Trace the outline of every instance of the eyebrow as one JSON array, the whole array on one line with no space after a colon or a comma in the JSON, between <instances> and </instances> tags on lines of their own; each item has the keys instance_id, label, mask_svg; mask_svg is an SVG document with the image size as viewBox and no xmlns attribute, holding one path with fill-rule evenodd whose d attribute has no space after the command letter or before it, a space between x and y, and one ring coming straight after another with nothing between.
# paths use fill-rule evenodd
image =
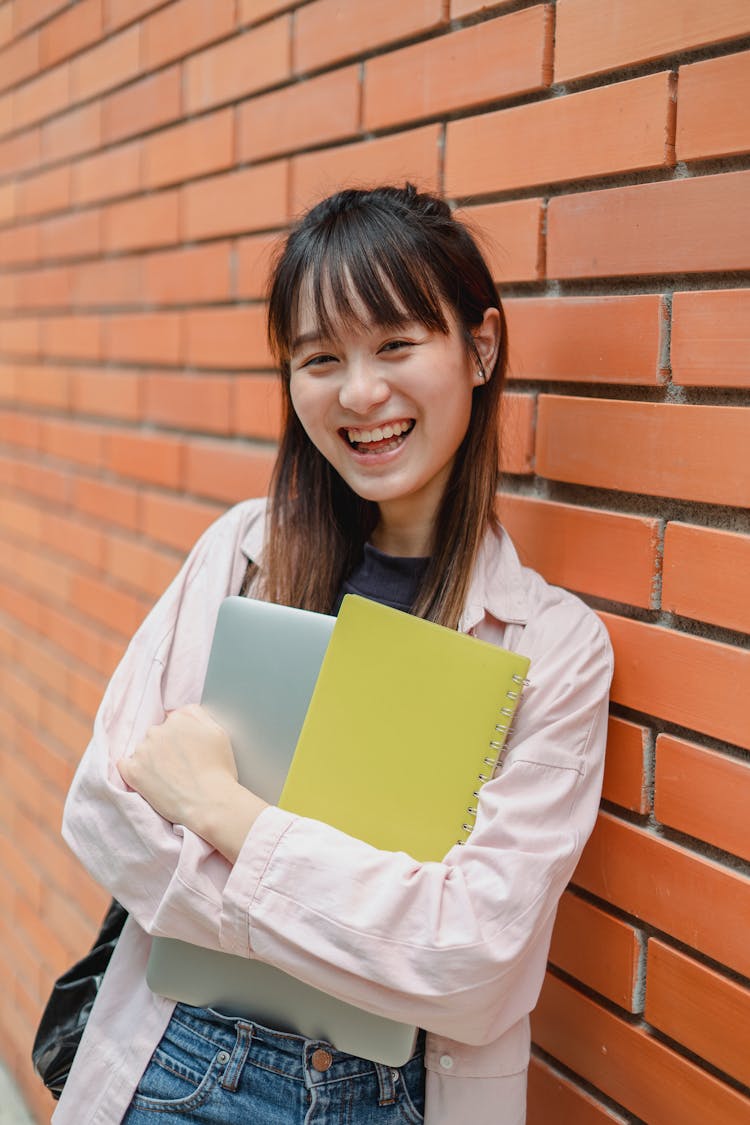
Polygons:
<instances>
[{"instance_id":1,"label":"eyebrow","mask_svg":"<svg viewBox=\"0 0 750 1125\"><path fill-rule=\"evenodd\" d=\"M293 339L291 346L291 352L293 353L303 346L313 342L321 342L327 338L318 328L309 332L301 334Z\"/></svg>"}]
</instances>

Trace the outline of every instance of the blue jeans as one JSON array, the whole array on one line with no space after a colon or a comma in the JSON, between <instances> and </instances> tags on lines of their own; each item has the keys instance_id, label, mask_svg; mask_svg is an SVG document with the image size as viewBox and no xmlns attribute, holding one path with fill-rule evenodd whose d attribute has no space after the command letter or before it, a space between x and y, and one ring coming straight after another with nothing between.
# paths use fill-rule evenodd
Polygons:
<instances>
[{"instance_id":1,"label":"blue jeans","mask_svg":"<svg viewBox=\"0 0 750 1125\"><path fill-rule=\"evenodd\" d=\"M224 1016L209 1010L178 1004L162 1039L154 1053L121 1125L336 1125L419 1125L424 1119L424 1037L421 1033L414 1056L399 1070L336 1051L329 1044L271 1030L245 1020Z\"/></svg>"}]
</instances>

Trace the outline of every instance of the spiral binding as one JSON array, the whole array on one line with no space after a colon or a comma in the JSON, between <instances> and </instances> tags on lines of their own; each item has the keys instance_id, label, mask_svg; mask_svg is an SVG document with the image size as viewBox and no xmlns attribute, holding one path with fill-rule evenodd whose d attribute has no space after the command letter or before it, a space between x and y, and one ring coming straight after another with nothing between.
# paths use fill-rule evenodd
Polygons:
<instances>
[{"instance_id":1,"label":"spiral binding","mask_svg":"<svg viewBox=\"0 0 750 1125\"><path fill-rule=\"evenodd\" d=\"M518 690L509 689L506 693L506 698L513 701L514 707L504 706L500 708L501 721L496 723L494 729L502 738L489 740L489 747L492 752L492 756L485 756L482 763L486 766L491 767L489 773L480 772L477 776L477 780L481 783L478 789L472 791L472 796L478 801L481 785L490 780L496 769L502 766L502 754L518 700L524 687L528 686L529 680L515 673L512 676L513 682L518 685ZM466 810L470 823L463 822L462 827L465 832L470 833L474 828L479 807L471 805ZM457 840L457 844L463 845L466 840Z\"/></svg>"}]
</instances>

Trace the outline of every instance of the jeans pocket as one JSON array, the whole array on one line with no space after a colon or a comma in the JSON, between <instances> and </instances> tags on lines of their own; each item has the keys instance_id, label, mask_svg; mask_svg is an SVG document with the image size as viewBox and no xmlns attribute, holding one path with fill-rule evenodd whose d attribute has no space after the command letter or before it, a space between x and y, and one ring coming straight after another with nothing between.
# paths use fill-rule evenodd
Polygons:
<instances>
[{"instance_id":1,"label":"jeans pocket","mask_svg":"<svg viewBox=\"0 0 750 1125\"><path fill-rule=\"evenodd\" d=\"M425 1096L425 1071L421 1053L410 1060L399 1069L399 1091L397 1103L408 1125L422 1125L424 1118Z\"/></svg>"},{"instance_id":2,"label":"jeans pocket","mask_svg":"<svg viewBox=\"0 0 750 1125\"><path fill-rule=\"evenodd\" d=\"M175 1048L171 1043L162 1043L155 1051L144 1073L131 1103L132 1108L156 1111L168 1109L178 1112L187 1112L205 1104L214 1091L229 1057L227 1051L218 1051L202 1069L200 1060L191 1058Z\"/></svg>"}]
</instances>

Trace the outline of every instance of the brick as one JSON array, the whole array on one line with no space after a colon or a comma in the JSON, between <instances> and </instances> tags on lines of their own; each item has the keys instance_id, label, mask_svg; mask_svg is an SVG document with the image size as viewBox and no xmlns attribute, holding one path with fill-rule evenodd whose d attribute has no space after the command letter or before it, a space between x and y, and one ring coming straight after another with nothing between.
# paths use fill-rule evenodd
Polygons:
<instances>
[{"instance_id":1,"label":"brick","mask_svg":"<svg viewBox=\"0 0 750 1125\"><path fill-rule=\"evenodd\" d=\"M14 479L20 491L39 497L52 504L64 507L68 505L70 488L69 480L53 469L34 463L17 463L15 467Z\"/></svg>"},{"instance_id":2,"label":"brick","mask_svg":"<svg viewBox=\"0 0 750 1125\"><path fill-rule=\"evenodd\" d=\"M104 142L109 144L168 124L181 116L181 66L174 66L149 76L104 99L102 113Z\"/></svg>"},{"instance_id":3,"label":"brick","mask_svg":"<svg viewBox=\"0 0 750 1125\"><path fill-rule=\"evenodd\" d=\"M674 293L673 302L671 348L672 381L679 385L721 387L750 387L750 290L729 290L682 292Z\"/></svg>"},{"instance_id":4,"label":"brick","mask_svg":"<svg viewBox=\"0 0 750 1125\"><path fill-rule=\"evenodd\" d=\"M144 70L153 70L231 33L234 28L234 0L178 0L152 15L141 23L143 66Z\"/></svg>"},{"instance_id":5,"label":"brick","mask_svg":"<svg viewBox=\"0 0 750 1125\"><path fill-rule=\"evenodd\" d=\"M143 187L156 188L215 172L231 167L234 161L234 118L232 109L226 109L161 131L148 138L143 145Z\"/></svg>"},{"instance_id":6,"label":"brick","mask_svg":"<svg viewBox=\"0 0 750 1125\"><path fill-rule=\"evenodd\" d=\"M659 735L656 745L655 813L659 822L750 861L750 830L748 826L747 811L750 798L750 764L729 756L668 735Z\"/></svg>"},{"instance_id":7,"label":"brick","mask_svg":"<svg viewBox=\"0 0 750 1125\"><path fill-rule=\"evenodd\" d=\"M58 420L45 419L40 424L40 449L51 456L82 465L99 468L103 465L104 451L102 429L97 426Z\"/></svg>"},{"instance_id":8,"label":"brick","mask_svg":"<svg viewBox=\"0 0 750 1125\"><path fill-rule=\"evenodd\" d=\"M750 50L725 57L695 63L680 68L676 145L677 159L683 161L697 160L746 153L750 148L750 124L742 108L747 96Z\"/></svg>"},{"instance_id":9,"label":"brick","mask_svg":"<svg viewBox=\"0 0 750 1125\"><path fill-rule=\"evenodd\" d=\"M20 129L36 123L67 108L70 98L69 71L68 63L45 72L16 90L14 94L13 109L14 127Z\"/></svg>"},{"instance_id":10,"label":"brick","mask_svg":"<svg viewBox=\"0 0 750 1125\"><path fill-rule=\"evenodd\" d=\"M13 0L13 28L15 36L21 36L27 31L52 15L67 4L67 0Z\"/></svg>"},{"instance_id":11,"label":"brick","mask_svg":"<svg viewBox=\"0 0 750 1125\"><path fill-rule=\"evenodd\" d=\"M750 989L727 978L653 937L648 943L648 972L646 998L646 1018L649 1023L702 1058L747 1086L750 1082L750 1064L746 1048L750 1031Z\"/></svg>"},{"instance_id":12,"label":"brick","mask_svg":"<svg viewBox=\"0 0 750 1125\"><path fill-rule=\"evenodd\" d=\"M139 517L139 494L137 489L131 486L102 481L95 478L77 477L73 482L73 490L72 505L73 509L93 518L101 525L113 524L133 530L137 529ZM96 667L100 655L97 649L96 659L86 661Z\"/></svg>"},{"instance_id":13,"label":"brick","mask_svg":"<svg viewBox=\"0 0 750 1125\"><path fill-rule=\"evenodd\" d=\"M102 568L104 545L104 537L99 530L74 517L64 516L48 510L42 513L43 541L60 554L97 571Z\"/></svg>"},{"instance_id":14,"label":"brick","mask_svg":"<svg viewBox=\"0 0 750 1125\"><path fill-rule=\"evenodd\" d=\"M744 209L750 185L750 172L738 172L574 194L551 199L548 210L547 267L549 277L592 277L746 269L750 256L750 227L745 221Z\"/></svg>"},{"instance_id":15,"label":"brick","mask_svg":"<svg viewBox=\"0 0 750 1125\"><path fill-rule=\"evenodd\" d=\"M6 307L22 311L62 308L68 308L71 303L71 266L54 266L42 269L25 270L14 277L8 276L7 280L12 283L12 298Z\"/></svg>"},{"instance_id":16,"label":"brick","mask_svg":"<svg viewBox=\"0 0 750 1125\"><path fill-rule=\"evenodd\" d=\"M746 580L750 563L750 536L675 522L669 522L665 536L662 595L663 608L674 613L745 632L750 632L750 601L748 597Z\"/></svg>"},{"instance_id":17,"label":"brick","mask_svg":"<svg viewBox=\"0 0 750 1125\"><path fill-rule=\"evenodd\" d=\"M0 223L3 224L14 219L19 212L17 198L17 186L13 181L0 186ZM22 184L18 184L19 189Z\"/></svg>"},{"instance_id":18,"label":"brick","mask_svg":"<svg viewBox=\"0 0 750 1125\"><path fill-rule=\"evenodd\" d=\"M47 220L40 225L40 246L42 258L49 260L72 259L98 254L102 246L102 218L98 209L80 212L72 212Z\"/></svg>"},{"instance_id":19,"label":"brick","mask_svg":"<svg viewBox=\"0 0 750 1125\"><path fill-rule=\"evenodd\" d=\"M68 112L43 125L41 129L41 150L44 161L50 163L60 161L98 148L102 141L102 111L99 101L68 111Z\"/></svg>"},{"instance_id":20,"label":"brick","mask_svg":"<svg viewBox=\"0 0 750 1125\"><path fill-rule=\"evenodd\" d=\"M500 496L498 507L501 520L509 532L524 563L539 571L549 582L599 597L649 608L653 599L653 585L657 569L658 520L637 516L507 494Z\"/></svg>"},{"instance_id":21,"label":"brick","mask_svg":"<svg viewBox=\"0 0 750 1125\"><path fill-rule=\"evenodd\" d=\"M501 285L506 282L540 280L544 275L543 228L544 206L542 199L522 199L455 210L454 216L465 224L475 238L496 281Z\"/></svg>"},{"instance_id":22,"label":"brick","mask_svg":"<svg viewBox=\"0 0 750 1125\"><path fill-rule=\"evenodd\" d=\"M36 356L40 354L41 346L41 322L34 318L15 318L8 320L0 321L0 352L11 355L24 356Z\"/></svg>"},{"instance_id":23,"label":"brick","mask_svg":"<svg viewBox=\"0 0 750 1125\"><path fill-rule=\"evenodd\" d=\"M105 210L103 222L103 245L106 252L148 248L176 243L179 238L179 199L177 191L166 191L109 205Z\"/></svg>"},{"instance_id":24,"label":"brick","mask_svg":"<svg viewBox=\"0 0 750 1125\"><path fill-rule=\"evenodd\" d=\"M613 917L597 907L568 892L560 900L554 928L549 959L557 967L628 1011L638 1010L635 998L640 947L638 934L632 926Z\"/></svg>"},{"instance_id":25,"label":"brick","mask_svg":"<svg viewBox=\"0 0 750 1125\"><path fill-rule=\"evenodd\" d=\"M284 16L190 57L185 64L185 105L188 113L194 113L260 90L284 80L290 73L289 47L290 17Z\"/></svg>"},{"instance_id":26,"label":"brick","mask_svg":"<svg viewBox=\"0 0 750 1125\"><path fill-rule=\"evenodd\" d=\"M105 25L108 31L116 30L140 18L163 4L165 0L105 0Z\"/></svg>"},{"instance_id":27,"label":"brick","mask_svg":"<svg viewBox=\"0 0 750 1125\"><path fill-rule=\"evenodd\" d=\"M241 161L254 161L285 152L344 139L356 134L359 129L360 80L358 67L348 67L252 99L240 105L238 128L238 156Z\"/></svg>"},{"instance_id":28,"label":"brick","mask_svg":"<svg viewBox=\"0 0 750 1125\"><path fill-rule=\"evenodd\" d=\"M249 306L198 310L185 314L185 343L184 358L186 363L192 366L212 368L236 368L247 369L272 367L273 363L266 340L266 320L264 306Z\"/></svg>"},{"instance_id":29,"label":"brick","mask_svg":"<svg viewBox=\"0 0 750 1125\"><path fill-rule=\"evenodd\" d=\"M536 401L534 396L507 392L502 397L500 412L499 464L501 472L520 475L527 475L533 472Z\"/></svg>"},{"instance_id":30,"label":"brick","mask_svg":"<svg viewBox=\"0 0 750 1125\"><path fill-rule=\"evenodd\" d=\"M186 471L185 486L188 491L197 496L232 503L249 497L266 495L275 458L273 452L212 441L193 441L186 443Z\"/></svg>"},{"instance_id":31,"label":"brick","mask_svg":"<svg viewBox=\"0 0 750 1125\"><path fill-rule=\"evenodd\" d=\"M721 0L709 6L699 0L663 0L656 8L646 0L612 0L604 6L596 0L562 0L557 6L555 48L555 82L562 82L654 59L747 35L750 31L750 13L744 0Z\"/></svg>"},{"instance_id":32,"label":"brick","mask_svg":"<svg viewBox=\"0 0 750 1125\"><path fill-rule=\"evenodd\" d=\"M740 873L659 837L652 832L619 820L607 813L602 812L573 878L576 885L642 920L729 968L745 974L750 957L742 930L735 922L747 912L750 881Z\"/></svg>"},{"instance_id":33,"label":"brick","mask_svg":"<svg viewBox=\"0 0 750 1125\"><path fill-rule=\"evenodd\" d=\"M278 440L281 431L282 419L282 400L278 376L251 375L253 376L235 378L232 389L232 404L231 415L233 432L248 437L273 440Z\"/></svg>"},{"instance_id":34,"label":"brick","mask_svg":"<svg viewBox=\"0 0 750 1125\"><path fill-rule=\"evenodd\" d=\"M184 554L192 547L202 533L224 510L224 505L205 502L190 498L146 491L142 499L142 514L138 530L154 542L161 543Z\"/></svg>"},{"instance_id":35,"label":"brick","mask_svg":"<svg viewBox=\"0 0 750 1125\"><path fill-rule=\"evenodd\" d=\"M19 382L17 400L27 405L67 412L68 407L70 374L66 368L54 367L46 363L42 366L25 368L18 371Z\"/></svg>"},{"instance_id":36,"label":"brick","mask_svg":"<svg viewBox=\"0 0 750 1125\"><path fill-rule=\"evenodd\" d=\"M663 366L660 359L661 331L664 315L663 299L658 293L632 296L541 298L514 298L504 301L509 343L509 378L650 385L659 383Z\"/></svg>"},{"instance_id":37,"label":"brick","mask_svg":"<svg viewBox=\"0 0 750 1125\"><path fill-rule=\"evenodd\" d=\"M480 12L485 12L489 9L501 9L510 4L513 0L449 0L451 19L459 19Z\"/></svg>"},{"instance_id":38,"label":"brick","mask_svg":"<svg viewBox=\"0 0 750 1125\"><path fill-rule=\"evenodd\" d=\"M700 406L576 398L544 394L540 396L536 446L538 474L554 479L618 490L743 507L750 505L750 464L745 454L750 444L750 415L740 407Z\"/></svg>"},{"instance_id":39,"label":"brick","mask_svg":"<svg viewBox=\"0 0 750 1125\"><path fill-rule=\"evenodd\" d=\"M288 165L284 161L216 176L182 188L182 237L187 240L217 237L244 231L284 225L288 214Z\"/></svg>"},{"instance_id":40,"label":"brick","mask_svg":"<svg viewBox=\"0 0 750 1125\"><path fill-rule=\"evenodd\" d=\"M74 270L73 288L74 302L80 306L102 307L140 304L142 300L141 262L139 258L119 256L111 259L99 259L78 264Z\"/></svg>"},{"instance_id":41,"label":"brick","mask_svg":"<svg viewBox=\"0 0 750 1125\"><path fill-rule=\"evenodd\" d=\"M239 22L242 24L256 22L269 16L278 14L282 10L295 6L296 0L239 0Z\"/></svg>"},{"instance_id":42,"label":"brick","mask_svg":"<svg viewBox=\"0 0 750 1125\"><path fill-rule=\"evenodd\" d=\"M367 130L379 129L438 114L472 108L497 99L541 89L549 83L551 71L551 10L544 5L537 5L501 18L379 56L365 63L363 123Z\"/></svg>"},{"instance_id":43,"label":"brick","mask_svg":"<svg viewBox=\"0 0 750 1125\"><path fill-rule=\"evenodd\" d=\"M449 196L464 196L650 168L663 167L673 162L671 122L673 108L671 76L666 72L449 123L446 135L445 190Z\"/></svg>"},{"instance_id":44,"label":"brick","mask_svg":"<svg viewBox=\"0 0 750 1125\"><path fill-rule=\"evenodd\" d=\"M30 264L38 261L40 256L40 228L38 224L17 224L16 226L0 231L0 260L5 266L12 265Z\"/></svg>"},{"instance_id":45,"label":"brick","mask_svg":"<svg viewBox=\"0 0 750 1125\"><path fill-rule=\"evenodd\" d=\"M71 171L69 165L65 165L37 174L17 182L16 202L17 212L20 217L26 217L50 213L68 208L71 202Z\"/></svg>"},{"instance_id":46,"label":"brick","mask_svg":"<svg viewBox=\"0 0 750 1125\"><path fill-rule=\"evenodd\" d=\"M180 439L137 432L120 431L111 433L107 441L106 462L111 471L123 477L130 477L167 488L179 488L182 483L183 443Z\"/></svg>"},{"instance_id":47,"label":"brick","mask_svg":"<svg viewBox=\"0 0 750 1125\"><path fill-rule=\"evenodd\" d=\"M14 123L14 108L15 96L13 92L0 96L0 136L4 135L13 131Z\"/></svg>"},{"instance_id":48,"label":"brick","mask_svg":"<svg viewBox=\"0 0 750 1125\"><path fill-rule=\"evenodd\" d=\"M626 619L607 613L599 613L609 631L615 650L615 670L611 695L613 700L642 713L654 715L679 725L750 749L750 731L742 712L747 692L750 688L750 651L657 626Z\"/></svg>"},{"instance_id":49,"label":"brick","mask_svg":"<svg viewBox=\"0 0 750 1125\"><path fill-rule=\"evenodd\" d=\"M67 359L98 360L102 356L102 325L99 316L74 316L48 318L43 324L42 351L45 356Z\"/></svg>"},{"instance_id":50,"label":"brick","mask_svg":"<svg viewBox=\"0 0 750 1125\"><path fill-rule=\"evenodd\" d=\"M88 578L80 575L73 579L73 586L71 594L71 604L87 618L96 621L124 637L131 637L143 619L143 603L138 598L96 578Z\"/></svg>"},{"instance_id":51,"label":"brick","mask_svg":"<svg viewBox=\"0 0 750 1125\"><path fill-rule=\"evenodd\" d=\"M170 313L149 313L145 314L113 316L109 318L105 330L105 354L107 358L129 363L178 365L181 357L181 331L179 314Z\"/></svg>"},{"instance_id":52,"label":"brick","mask_svg":"<svg viewBox=\"0 0 750 1125\"><path fill-rule=\"evenodd\" d=\"M646 758L649 733L647 727L611 715L609 719L603 790L602 795L604 799L641 814L649 813L651 803L648 791L648 779L646 775Z\"/></svg>"},{"instance_id":53,"label":"brick","mask_svg":"<svg viewBox=\"0 0 750 1125\"><path fill-rule=\"evenodd\" d=\"M71 61L71 95L76 100L84 100L100 94L124 83L137 76L140 69L140 48L139 27L135 26L113 36Z\"/></svg>"},{"instance_id":54,"label":"brick","mask_svg":"<svg viewBox=\"0 0 750 1125\"><path fill-rule=\"evenodd\" d=\"M273 254L282 237L277 234L259 234L240 239L235 245L235 286L233 296L239 299L260 299L265 297L270 274Z\"/></svg>"},{"instance_id":55,"label":"brick","mask_svg":"<svg viewBox=\"0 0 750 1125\"><path fill-rule=\"evenodd\" d=\"M0 142L0 165L7 175L12 175L32 169L39 164L41 157L41 129L33 128L17 135L4 142Z\"/></svg>"},{"instance_id":56,"label":"brick","mask_svg":"<svg viewBox=\"0 0 750 1125\"><path fill-rule=\"evenodd\" d=\"M39 35L40 66L46 68L77 53L98 40L102 33L102 0L80 0L76 4L61 13L41 28Z\"/></svg>"},{"instance_id":57,"label":"brick","mask_svg":"<svg viewBox=\"0 0 750 1125\"><path fill-rule=\"evenodd\" d=\"M144 378L145 417L148 421L188 430L229 434L233 421L231 380L221 376L188 376L153 373Z\"/></svg>"},{"instance_id":58,"label":"brick","mask_svg":"<svg viewBox=\"0 0 750 1125\"><path fill-rule=\"evenodd\" d=\"M398 183L408 180L424 190L437 190L439 185L441 129L439 125L430 125L371 141L363 142L295 157L291 161L292 179L291 206L292 214L297 214L332 192L344 187L365 186L381 183Z\"/></svg>"},{"instance_id":59,"label":"brick","mask_svg":"<svg viewBox=\"0 0 750 1125\"><path fill-rule=\"evenodd\" d=\"M25 539L29 539L37 543L41 541L41 529L42 525L40 509L36 505L9 497L3 497L0 501L0 512L2 512L2 524L4 532L11 531Z\"/></svg>"},{"instance_id":60,"label":"brick","mask_svg":"<svg viewBox=\"0 0 750 1125\"><path fill-rule=\"evenodd\" d=\"M18 39L0 52L0 89L16 86L39 71L39 35L35 33Z\"/></svg>"},{"instance_id":61,"label":"brick","mask_svg":"<svg viewBox=\"0 0 750 1125\"><path fill-rule=\"evenodd\" d=\"M222 242L195 247L167 251L146 255L141 260L141 296L146 303L157 305L178 305L229 300L231 283L231 261L229 243Z\"/></svg>"},{"instance_id":62,"label":"brick","mask_svg":"<svg viewBox=\"0 0 750 1125\"><path fill-rule=\"evenodd\" d=\"M135 193L140 187L140 174L141 144L137 142L116 147L76 162L71 168L73 201L78 204L88 204Z\"/></svg>"},{"instance_id":63,"label":"brick","mask_svg":"<svg viewBox=\"0 0 750 1125\"><path fill-rule=\"evenodd\" d=\"M562 981L548 975L532 1020L532 1035L542 1049L638 1118L652 1125L705 1125L706 1121L721 1121L722 1125L741 1125L747 1118L748 1101L745 1096L656 1039L640 1026L627 1023Z\"/></svg>"},{"instance_id":64,"label":"brick","mask_svg":"<svg viewBox=\"0 0 750 1125\"><path fill-rule=\"evenodd\" d=\"M12 5L8 4L3 4L0 8L0 46L4 46L13 39L13 16Z\"/></svg>"},{"instance_id":65,"label":"brick","mask_svg":"<svg viewBox=\"0 0 750 1125\"><path fill-rule=\"evenodd\" d=\"M297 72L303 72L413 36L444 26L446 17L442 0L413 0L408 5L394 0L379 0L375 6L371 0L318 0L299 9L295 14L293 47L294 67ZM244 0L244 11L257 9L258 0Z\"/></svg>"},{"instance_id":66,"label":"brick","mask_svg":"<svg viewBox=\"0 0 750 1125\"><path fill-rule=\"evenodd\" d=\"M71 408L76 415L91 415L103 418L115 418L122 421L136 421L142 417L141 396L142 377L138 374L113 370L109 368L75 370L71 373L70 384Z\"/></svg>"},{"instance_id":67,"label":"brick","mask_svg":"<svg viewBox=\"0 0 750 1125\"><path fill-rule=\"evenodd\" d=\"M181 563L181 558L176 557L173 553L151 547L124 536L111 534L107 539L107 551L105 565L106 572L118 582L136 590L152 599L158 598L176 575Z\"/></svg>"}]
</instances>

